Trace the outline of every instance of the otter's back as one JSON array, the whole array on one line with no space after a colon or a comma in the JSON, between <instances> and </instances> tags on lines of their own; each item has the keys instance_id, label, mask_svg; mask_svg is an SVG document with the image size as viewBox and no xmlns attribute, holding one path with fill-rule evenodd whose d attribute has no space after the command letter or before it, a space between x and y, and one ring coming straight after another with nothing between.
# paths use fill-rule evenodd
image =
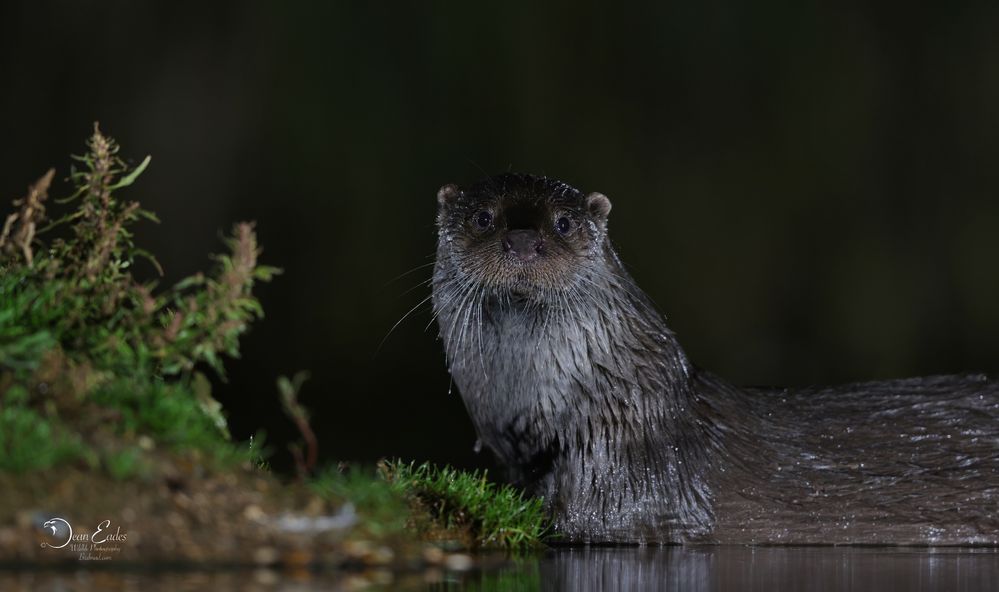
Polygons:
<instances>
[{"instance_id":1,"label":"otter's back","mask_svg":"<svg viewBox=\"0 0 999 592\"><path fill-rule=\"evenodd\" d=\"M747 487L736 487L718 504L718 536L756 542L932 544L997 544L999 533L999 384L983 375L943 376L851 384L834 387L790 389L746 389L747 404L759 414L756 433L735 439L737 461L736 472L751 471L760 476Z\"/></svg>"}]
</instances>

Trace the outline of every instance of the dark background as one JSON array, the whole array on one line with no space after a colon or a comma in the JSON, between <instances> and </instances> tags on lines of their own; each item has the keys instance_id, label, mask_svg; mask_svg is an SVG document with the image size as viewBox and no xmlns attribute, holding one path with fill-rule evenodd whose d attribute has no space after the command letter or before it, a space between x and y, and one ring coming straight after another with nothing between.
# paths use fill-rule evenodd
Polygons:
<instances>
[{"instance_id":1,"label":"dark background","mask_svg":"<svg viewBox=\"0 0 999 592\"><path fill-rule=\"evenodd\" d=\"M486 462L472 454L474 435L457 392L451 392L440 345L425 306L378 346L396 320L430 293L424 286L435 243L435 192L440 185L509 170L547 174L612 197L611 235L640 285L657 301L695 362L738 383L799 385L924 374L999 370L999 3L875 6L837 2L721 2L587 3L568 6L402 2L245 3L24 2L0 7L0 198L13 199L52 164L64 175L97 119L134 163L152 153L152 165L128 195L159 214L163 223L139 228L139 242L160 256L170 282L209 266L208 253L220 249L219 234L238 219L257 219L265 262L285 268L285 275L259 289L268 316L244 339L244 358L229 364L230 380L216 388L240 439L264 427L285 467L284 444L296 434L278 406L274 377L306 368L313 374L301 397L312 411L324 459L372 460L385 455L473 466Z\"/></svg>"}]
</instances>

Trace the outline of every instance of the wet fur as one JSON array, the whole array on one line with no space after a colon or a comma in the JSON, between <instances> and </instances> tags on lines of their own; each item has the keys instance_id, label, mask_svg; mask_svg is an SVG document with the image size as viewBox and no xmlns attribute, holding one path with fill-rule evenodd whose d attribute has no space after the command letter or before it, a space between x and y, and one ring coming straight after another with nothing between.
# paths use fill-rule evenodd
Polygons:
<instances>
[{"instance_id":1,"label":"wet fur","mask_svg":"<svg viewBox=\"0 0 999 592\"><path fill-rule=\"evenodd\" d=\"M996 544L999 540L999 387L984 376L923 378L808 389L740 389L691 365L662 316L625 271L606 236L606 213L588 211L587 197L561 182L528 176L502 175L461 191L453 187L441 199L433 300L450 369L482 443L494 453L512 481L544 499L563 542L616 543L752 542L772 543ZM548 235L552 248L539 265L527 270L508 265L491 236L478 236L466 224L477 209L519 207L525 204L542 212L571 211L580 226L567 241Z\"/></svg>"}]
</instances>

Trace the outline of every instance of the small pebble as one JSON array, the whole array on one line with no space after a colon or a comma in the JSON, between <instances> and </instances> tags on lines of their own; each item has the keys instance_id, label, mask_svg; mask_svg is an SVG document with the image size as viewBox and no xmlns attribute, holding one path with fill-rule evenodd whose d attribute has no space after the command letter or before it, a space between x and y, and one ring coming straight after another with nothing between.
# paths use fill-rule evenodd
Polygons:
<instances>
[{"instance_id":1,"label":"small pebble","mask_svg":"<svg viewBox=\"0 0 999 592\"><path fill-rule=\"evenodd\" d=\"M344 553L353 558L360 558L368 555L371 551L371 544L367 541L346 541L343 545L343 549Z\"/></svg>"},{"instance_id":2,"label":"small pebble","mask_svg":"<svg viewBox=\"0 0 999 592\"><path fill-rule=\"evenodd\" d=\"M471 568L473 564L471 556L464 554L450 554L445 560L444 564L447 569L455 571L465 571Z\"/></svg>"},{"instance_id":3,"label":"small pebble","mask_svg":"<svg viewBox=\"0 0 999 592\"><path fill-rule=\"evenodd\" d=\"M285 553L281 559L282 562L285 567L292 570L303 569L309 566L313 560L313 554L307 550L301 549L295 549Z\"/></svg>"},{"instance_id":4,"label":"small pebble","mask_svg":"<svg viewBox=\"0 0 999 592\"><path fill-rule=\"evenodd\" d=\"M244 518L250 521L259 522L266 518L265 512L258 506L254 504L251 504L246 507L243 512Z\"/></svg>"},{"instance_id":5,"label":"small pebble","mask_svg":"<svg viewBox=\"0 0 999 592\"><path fill-rule=\"evenodd\" d=\"M440 548L431 546L423 550L423 558L427 563L436 564L440 564L444 560L445 554Z\"/></svg>"},{"instance_id":6,"label":"small pebble","mask_svg":"<svg viewBox=\"0 0 999 592\"><path fill-rule=\"evenodd\" d=\"M390 548L383 546L374 550L369 559L370 562L375 564L384 565L390 563L394 557L394 552Z\"/></svg>"},{"instance_id":7,"label":"small pebble","mask_svg":"<svg viewBox=\"0 0 999 592\"><path fill-rule=\"evenodd\" d=\"M259 565L271 565L276 563L279 556L277 550L272 547L262 547L255 550L253 554L253 561Z\"/></svg>"},{"instance_id":8,"label":"small pebble","mask_svg":"<svg viewBox=\"0 0 999 592\"><path fill-rule=\"evenodd\" d=\"M254 571L253 574L253 578L256 583L263 586L273 586L279 583L279 573L272 569L265 569L261 568Z\"/></svg>"}]
</instances>

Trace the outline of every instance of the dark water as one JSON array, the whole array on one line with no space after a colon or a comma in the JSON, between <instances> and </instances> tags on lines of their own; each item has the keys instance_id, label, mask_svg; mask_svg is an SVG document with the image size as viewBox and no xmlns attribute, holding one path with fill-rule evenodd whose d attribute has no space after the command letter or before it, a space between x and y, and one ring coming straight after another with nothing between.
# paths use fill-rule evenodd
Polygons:
<instances>
[{"instance_id":1,"label":"dark water","mask_svg":"<svg viewBox=\"0 0 999 592\"><path fill-rule=\"evenodd\" d=\"M171 572L118 569L42 572L21 570L0 572L0 591L176 591L199 590L228 591L411 590L446 591L471 590L564 590L581 592L603 590L658 590L717 591L722 590L809 591L842 590L881 592L935 590L970 591L999 589L999 553L996 549L848 548L810 547L789 548L733 547L639 549L631 548L550 550L540 555L509 560L504 566L486 571L395 573L384 571L337 573L255 571Z\"/></svg>"}]
</instances>

